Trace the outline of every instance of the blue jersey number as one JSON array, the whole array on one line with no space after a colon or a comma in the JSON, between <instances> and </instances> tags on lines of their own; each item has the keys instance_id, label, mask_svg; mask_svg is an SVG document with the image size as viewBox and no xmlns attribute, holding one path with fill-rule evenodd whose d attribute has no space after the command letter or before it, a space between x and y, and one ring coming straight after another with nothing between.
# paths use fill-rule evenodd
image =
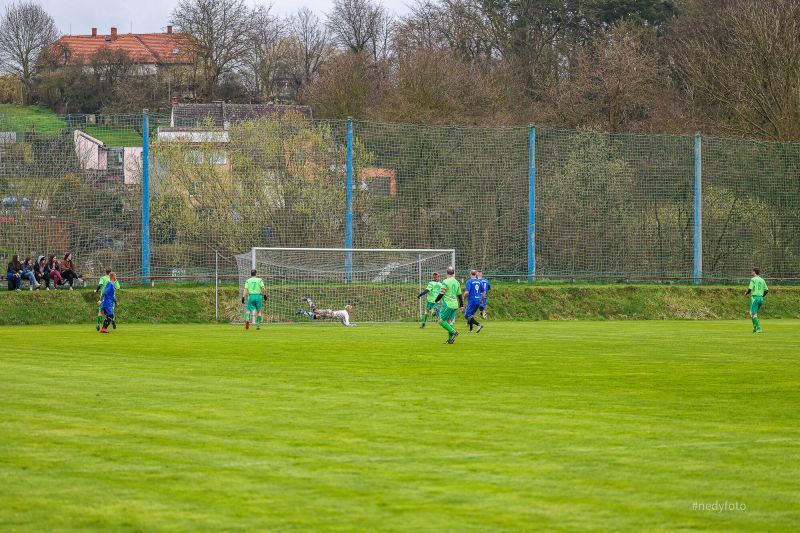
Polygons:
<instances>
[{"instance_id":1,"label":"blue jersey number","mask_svg":"<svg viewBox=\"0 0 800 533\"><path fill-rule=\"evenodd\" d=\"M469 290L469 299L473 301L479 301L481 298L481 288L480 283L476 280L474 283L470 281Z\"/></svg>"}]
</instances>

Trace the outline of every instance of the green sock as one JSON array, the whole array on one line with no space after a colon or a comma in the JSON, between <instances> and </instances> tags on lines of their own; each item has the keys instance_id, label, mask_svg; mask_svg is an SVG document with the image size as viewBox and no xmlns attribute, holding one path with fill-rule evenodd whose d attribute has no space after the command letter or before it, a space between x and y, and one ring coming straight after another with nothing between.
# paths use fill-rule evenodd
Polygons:
<instances>
[{"instance_id":1,"label":"green sock","mask_svg":"<svg viewBox=\"0 0 800 533\"><path fill-rule=\"evenodd\" d=\"M754 318L754 324L757 330L761 330L760 320L757 316L755 317Z\"/></svg>"},{"instance_id":2,"label":"green sock","mask_svg":"<svg viewBox=\"0 0 800 533\"><path fill-rule=\"evenodd\" d=\"M422 322L425 323L427 322L428 318L428 313L424 313L423 316Z\"/></svg>"},{"instance_id":3,"label":"green sock","mask_svg":"<svg viewBox=\"0 0 800 533\"><path fill-rule=\"evenodd\" d=\"M448 331L448 333L452 334L455 331L453 327L448 322L444 321L442 321L441 324L442 327Z\"/></svg>"},{"instance_id":4,"label":"green sock","mask_svg":"<svg viewBox=\"0 0 800 533\"><path fill-rule=\"evenodd\" d=\"M98 314L96 318L96 322L98 325L101 324L102 320L102 315L100 314Z\"/></svg>"},{"instance_id":5,"label":"green sock","mask_svg":"<svg viewBox=\"0 0 800 533\"><path fill-rule=\"evenodd\" d=\"M259 316L257 316L256 322L259 326L262 322L262 318L263 318L260 314Z\"/></svg>"}]
</instances>

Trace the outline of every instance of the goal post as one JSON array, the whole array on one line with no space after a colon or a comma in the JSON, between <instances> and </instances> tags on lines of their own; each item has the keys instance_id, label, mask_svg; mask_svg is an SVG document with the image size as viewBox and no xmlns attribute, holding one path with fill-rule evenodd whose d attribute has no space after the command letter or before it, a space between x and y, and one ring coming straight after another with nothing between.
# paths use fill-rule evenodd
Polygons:
<instances>
[{"instance_id":1,"label":"goal post","mask_svg":"<svg viewBox=\"0 0 800 533\"><path fill-rule=\"evenodd\" d=\"M269 296L264 307L265 322L311 322L307 317L297 314L297 310L309 310L309 305L302 299L309 296L317 308L337 310L352 305L351 320L355 322L398 322L419 320L426 298L417 298L435 271L444 276L449 265L455 267L456 254L454 249L390 249L254 247L247 253L236 256L241 288L250 274L250 269L255 269L266 284Z\"/></svg>"}]
</instances>

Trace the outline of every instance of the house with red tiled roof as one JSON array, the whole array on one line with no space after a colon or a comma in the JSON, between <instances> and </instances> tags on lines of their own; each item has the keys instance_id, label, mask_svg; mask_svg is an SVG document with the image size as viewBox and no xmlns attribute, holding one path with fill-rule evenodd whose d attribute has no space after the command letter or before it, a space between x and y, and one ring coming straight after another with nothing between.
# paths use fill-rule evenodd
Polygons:
<instances>
[{"instance_id":1,"label":"house with red tiled roof","mask_svg":"<svg viewBox=\"0 0 800 533\"><path fill-rule=\"evenodd\" d=\"M67 35L61 37L51 45L51 52L59 65L79 65L89 63L99 51L106 50L114 52L123 51L138 65L142 74L154 74L164 67L188 66L192 64L191 39L187 34L173 32L173 26L168 26L165 33L134 33L120 34L116 28L112 27L107 35L97 33L97 28L92 28L91 35Z\"/></svg>"}]
</instances>

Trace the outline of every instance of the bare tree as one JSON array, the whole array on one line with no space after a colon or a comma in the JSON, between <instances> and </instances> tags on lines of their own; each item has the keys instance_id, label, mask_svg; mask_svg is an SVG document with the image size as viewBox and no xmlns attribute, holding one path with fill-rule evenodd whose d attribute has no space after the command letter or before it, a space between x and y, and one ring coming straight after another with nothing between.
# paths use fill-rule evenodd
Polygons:
<instances>
[{"instance_id":1,"label":"bare tree","mask_svg":"<svg viewBox=\"0 0 800 533\"><path fill-rule=\"evenodd\" d=\"M686 92L726 132L775 140L792 140L800 138L800 0L775 0L768 2L753 2L749 0L732 0L722 3L706 0L701 2L698 17L687 17L684 24L679 24L676 33L675 62Z\"/></svg>"},{"instance_id":2,"label":"bare tree","mask_svg":"<svg viewBox=\"0 0 800 533\"><path fill-rule=\"evenodd\" d=\"M491 2L483 2L483 10L487 23L487 35L498 56L513 70L523 88L522 95L535 101L543 100L569 63L568 58L575 45L576 35L581 35L583 16L579 0L530 0L523 2L512 0L495 0Z\"/></svg>"},{"instance_id":3,"label":"bare tree","mask_svg":"<svg viewBox=\"0 0 800 533\"><path fill-rule=\"evenodd\" d=\"M419 0L410 7L410 13L399 22L397 29L394 33L395 47L399 52L405 51L412 52L417 49L454 49L467 59L491 57L494 50L489 38L488 21L484 15L479 0Z\"/></svg>"},{"instance_id":4,"label":"bare tree","mask_svg":"<svg viewBox=\"0 0 800 533\"><path fill-rule=\"evenodd\" d=\"M286 60L287 47L286 38L286 23L271 14L270 7L259 6L254 10L252 15L253 23L250 36L250 48L246 62L246 74L251 90L255 95L267 98L274 98L281 87L279 87Z\"/></svg>"},{"instance_id":5,"label":"bare tree","mask_svg":"<svg viewBox=\"0 0 800 533\"><path fill-rule=\"evenodd\" d=\"M587 127L611 132L626 131L646 132L654 128L658 130L681 128L683 115L667 66L662 60L654 28L640 24L625 22L618 22L596 33L592 41L572 53L569 76L562 79L552 93L551 120L568 127Z\"/></svg>"},{"instance_id":6,"label":"bare tree","mask_svg":"<svg viewBox=\"0 0 800 533\"><path fill-rule=\"evenodd\" d=\"M418 49L436 50L446 48L448 44L442 32L443 20L443 9L440 4L430 0L417 0L417 2L409 6L410 13L398 21L395 37L395 46L399 51L411 53Z\"/></svg>"},{"instance_id":7,"label":"bare tree","mask_svg":"<svg viewBox=\"0 0 800 533\"><path fill-rule=\"evenodd\" d=\"M374 60L387 59L392 53L392 39L396 26L395 20L387 13L377 20L376 28L371 37L369 49Z\"/></svg>"},{"instance_id":8,"label":"bare tree","mask_svg":"<svg viewBox=\"0 0 800 533\"><path fill-rule=\"evenodd\" d=\"M375 59L385 55L388 51L388 45L392 22L390 15L383 6L370 0L335 0L333 8L328 17L327 24L336 43L343 48L356 52L366 51Z\"/></svg>"},{"instance_id":9,"label":"bare tree","mask_svg":"<svg viewBox=\"0 0 800 533\"><path fill-rule=\"evenodd\" d=\"M379 86L379 73L373 61L366 54L350 53L341 53L331 58L303 91L303 99L313 106L315 114L318 118L339 118L348 116L360 119L368 117L370 109L374 108L380 95Z\"/></svg>"},{"instance_id":10,"label":"bare tree","mask_svg":"<svg viewBox=\"0 0 800 533\"><path fill-rule=\"evenodd\" d=\"M508 124L520 120L520 110L510 113L501 79L492 72L485 61L465 59L458 51L449 48L437 49L420 48L399 54L394 70L392 82L380 92L379 115L383 120L419 123L480 124Z\"/></svg>"},{"instance_id":11,"label":"bare tree","mask_svg":"<svg viewBox=\"0 0 800 533\"><path fill-rule=\"evenodd\" d=\"M203 81L205 98L209 101L213 99L216 86L222 76L233 72L245 62L249 53L256 19L253 12L243 0L180 0L171 17L173 23L179 31L189 34L193 39L193 53Z\"/></svg>"},{"instance_id":12,"label":"bare tree","mask_svg":"<svg viewBox=\"0 0 800 533\"><path fill-rule=\"evenodd\" d=\"M331 45L327 29L309 8L303 6L291 20L291 36L290 41L292 49L290 71L295 83L295 89L299 90L306 85L318 71L331 52Z\"/></svg>"},{"instance_id":13,"label":"bare tree","mask_svg":"<svg viewBox=\"0 0 800 533\"><path fill-rule=\"evenodd\" d=\"M442 19L439 27L442 34L446 39L450 47L456 49L464 56L470 59L492 57L496 50L489 36L489 21L479 0L442 0Z\"/></svg>"},{"instance_id":14,"label":"bare tree","mask_svg":"<svg viewBox=\"0 0 800 533\"><path fill-rule=\"evenodd\" d=\"M42 7L33 2L11 3L6 7L0 25L0 65L21 81L23 88L23 103L28 104L31 100L33 79L36 73L38 55L59 36L53 19Z\"/></svg>"}]
</instances>

